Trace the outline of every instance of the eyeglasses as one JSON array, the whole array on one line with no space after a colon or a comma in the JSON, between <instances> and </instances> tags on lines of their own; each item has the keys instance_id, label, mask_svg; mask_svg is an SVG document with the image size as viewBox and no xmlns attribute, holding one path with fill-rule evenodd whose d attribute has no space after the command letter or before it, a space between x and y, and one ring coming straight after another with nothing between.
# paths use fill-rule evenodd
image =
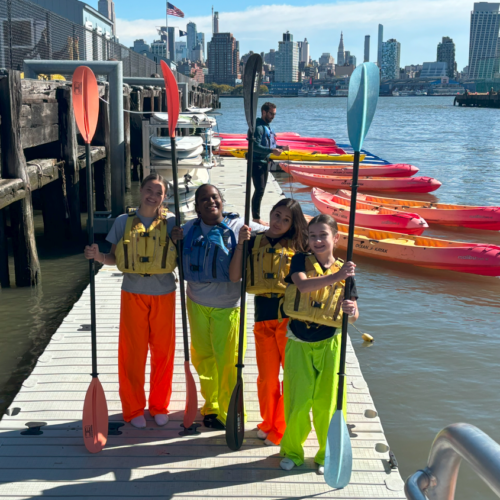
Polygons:
<instances>
[{"instance_id":1,"label":"eyeglasses","mask_svg":"<svg viewBox=\"0 0 500 500\"><path fill-rule=\"evenodd\" d=\"M270 114L272 116L276 116L276 112L272 113L274 112L268 111L267 114Z\"/></svg>"}]
</instances>

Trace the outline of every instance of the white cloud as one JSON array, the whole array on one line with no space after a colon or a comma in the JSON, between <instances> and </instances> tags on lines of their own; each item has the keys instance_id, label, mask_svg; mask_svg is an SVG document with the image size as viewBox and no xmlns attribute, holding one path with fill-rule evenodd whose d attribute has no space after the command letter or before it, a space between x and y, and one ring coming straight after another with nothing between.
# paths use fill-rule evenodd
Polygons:
<instances>
[{"instance_id":1,"label":"white cloud","mask_svg":"<svg viewBox=\"0 0 500 500\"><path fill-rule=\"evenodd\" d=\"M290 31L296 40L309 39L312 54L316 59L323 52L331 52L335 57L341 30L343 31L346 50L350 50L361 61L363 54L364 35L371 34L371 56L372 61L376 51L377 29L379 23L384 24L384 39L395 38L402 43L402 64L416 63L435 59L436 47L442 36L451 36L457 45L457 58L460 68L467 63L470 13L472 6L471 0L377 0L371 1L356 0L347 2L320 4L305 6L293 6L285 4L250 7L243 11L220 12L220 31L231 31L240 43L241 54L250 51L266 51L277 46L283 32ZM155 27L164 24L164 19L127 21L118 19L118 28L121 41L130 46L137 37L151 41L157 36ZM169 22L182 28L190 21L195 22L199 31L211 34L211 16L193 16L184 19L170 18Z\"/></svg>"}]
</instances>

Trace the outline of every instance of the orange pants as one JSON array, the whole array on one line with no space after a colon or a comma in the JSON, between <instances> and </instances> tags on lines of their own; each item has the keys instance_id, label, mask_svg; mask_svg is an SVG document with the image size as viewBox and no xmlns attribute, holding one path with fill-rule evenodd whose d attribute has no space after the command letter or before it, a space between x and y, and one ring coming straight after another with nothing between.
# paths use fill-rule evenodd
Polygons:
<instances>
[{"instance_id":1,"label":"orange pants","mask_svg":"<svg viewBox=\"0 0 500 500\"><path fill-rule=\"evenodd\" d=\"M119 342L119 393L122 405L124 420L128 422L138 416L143 415L146 404L145 389L145 370L148 351L148 346L151 352L151 363L149 409L151 415L162 414L167 414L172 391L172 384L175 348L175 291L169 294L156 296L130 293L122 290L121 295L121 304Z\"/></svg>"},{"instance_id":2,"label":"orange pants","mask_svg":"<svg viewBox=\"0 0 500 500\"><path fill-rule=\"evenodd\" d=\"M277 320L262 321L255 323L254 328L256 347L256 355L259 375L257 380L258 394L261 415L263 422L257 427L267 434L267 439L279 446L286 427L284 415L284 409L282 385L279 380L280 366L284 368L285 350L287 339L286 335L288 319L283 319L281 323Z\"/></svg>"}]
</instances>

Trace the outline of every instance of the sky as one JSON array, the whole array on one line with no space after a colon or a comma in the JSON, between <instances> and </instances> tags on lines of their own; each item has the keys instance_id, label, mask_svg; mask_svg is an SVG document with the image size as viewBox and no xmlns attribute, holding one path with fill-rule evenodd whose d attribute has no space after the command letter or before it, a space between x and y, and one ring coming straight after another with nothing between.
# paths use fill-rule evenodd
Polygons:
<instances>
[{"instance_id":1,"label":"sky","mask_svg":"<svg viewBox=\"0 0 500 500\"><path fill-rule=\"evenodd\" d=\"M295 0L262 2L258 0L239 2L228 0L213 0L214 10L219 12L219 26L221 32L231 32L240 43L240 56L250 51L259 52L277 49L283 33L289 31L297 42L307 38L310 45L310 55L316 60L325 52L330 52L336 61L341 31L343 32L345 50L356 56L358 64L363 61L365 35L371 35L370 60L376 62L378 27L379 22L384 26L384 41L394 38L401 43L401 66L436 60L437 45L443 36L450 36L456 44L456 58L459 71L468 64L470 13L473 7L472 0L346 0L321 3L313 0ZM156 27L165 24L165 0L149 0L141 2L134 0L115 0L118 35L122 44L132 46L135 39L143 38L149 43L157 38ZM172 0L173 4L185 13L185 18L169 17L169 26L177 26L183 30L189 21L196 23L199 32L204 32L207 42L211 37L211 3L204 0ZM98 0L86 0L96 9Z\"/></svg>"}]
</instances>

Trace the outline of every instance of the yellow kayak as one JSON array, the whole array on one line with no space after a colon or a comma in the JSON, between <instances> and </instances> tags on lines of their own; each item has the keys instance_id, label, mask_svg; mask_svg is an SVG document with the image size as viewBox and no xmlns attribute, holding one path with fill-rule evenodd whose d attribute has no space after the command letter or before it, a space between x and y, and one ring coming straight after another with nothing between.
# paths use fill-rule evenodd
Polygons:
<instances>
[{"instance_id":1,"label":"yellow kayak","mask_svg":"<svg viewBox=\"0 0 500 500\"><path fill-rule=\"evenodd\" d=\"M317 154L311 154L300 151L294 151L292 150L287 152L283 151L279 156L275 155L270 155L270 160L293 161L324 161L347 162L354 162L354 155L350 154L337 155ZM238 158L244 158L248 150L238 149L230 150L232 155ZM364 159L366 155L362 154L360 156L360 162Z\"/></svg>"}]
</instances>

